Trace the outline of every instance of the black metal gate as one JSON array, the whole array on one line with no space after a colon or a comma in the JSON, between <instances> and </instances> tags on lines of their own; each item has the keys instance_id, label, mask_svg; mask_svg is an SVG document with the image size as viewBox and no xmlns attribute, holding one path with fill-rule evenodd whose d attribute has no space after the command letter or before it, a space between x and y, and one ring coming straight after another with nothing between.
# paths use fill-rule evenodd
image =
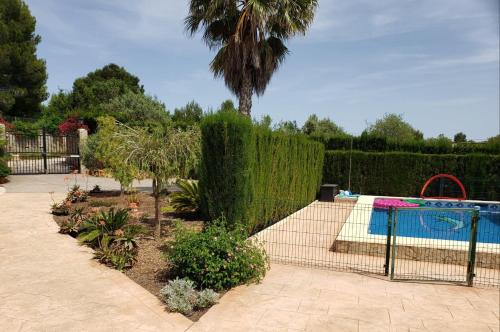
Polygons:
<instances>
[{"instance_id":1,"label":"black metal gate","mask_svg":"<svg viewBox=\"0 0 500 332\"><path fill-rule=\"evenodd\" d=\"M6 132L7 145L6 150L10 158L8 164L11 169L13 175L26 174L63 174L81 170L80 162L79 139L78 135L51 135L44 130L36 135L21 135L14 132Z\"/></svg>"}]
</instances>

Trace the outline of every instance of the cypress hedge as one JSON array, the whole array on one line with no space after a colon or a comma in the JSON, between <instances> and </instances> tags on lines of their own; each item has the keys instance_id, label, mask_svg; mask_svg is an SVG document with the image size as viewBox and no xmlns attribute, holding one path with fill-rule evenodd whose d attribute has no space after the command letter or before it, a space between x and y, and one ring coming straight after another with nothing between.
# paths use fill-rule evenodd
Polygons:
<instances>
[{"instance_id":1,"label":"cypress hedge","mask_svg":"<svg viewBox=\"0 0 500 332\"><path fill-rule=\"evenodd\" d=\"M353 150L357 150L371 152L387 152L394 151L433 154L466 154L473 153L496 154L500 154L500 143L454 143L443 141L426 141L422 140L410 141L400 141L389 138L365 134L360 136L339 135L335 136L313 135L310 137L317 141L322 142L325 146L326 150L351 150L351 143Z\"/></svg>"},{"instance_id":2,"label":"cypress hedge","mask_svg":"<svg viewBox=\"0 0 500 332\"><path fill-rule=\"evenodd\" d=\"M348 189L349 173L349 160L351 156L351 191L364 194L396 196L418 196L425 182L432 176L439 173L448 173L456 176L464 184L469 199L488 200L500 200L500 155L471 154L465 155L436 155L416 153L394 152L379 153L373 152L352 151L352 158L350 151L326 151L323 177L325 182L338 183L341 188Z\"/></svg>"},{"instance_id":3,"label":"cypress hedge","mask_svg":"<svg viewBox=\"0 0 500 332\"><path fill-rule=\"evenodd\" d=\"M229 226L239 222L243 223L250 232L254 232L278 220L314 200L321 181L324 155L324 147L320 143L312 141L301 135L289 135L278 133L253 125L250 119L234 112L219 112L205 118L202 123L202 154L200 172L200 196L202 212L207 219L215 219L223 215L226 219Z\"/></svg>"}]
</instances>

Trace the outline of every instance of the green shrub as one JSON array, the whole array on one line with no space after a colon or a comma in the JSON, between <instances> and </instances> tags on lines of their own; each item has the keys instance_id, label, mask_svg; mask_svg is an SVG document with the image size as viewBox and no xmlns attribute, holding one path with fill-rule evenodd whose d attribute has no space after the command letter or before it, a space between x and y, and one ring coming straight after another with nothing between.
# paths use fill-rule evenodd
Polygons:
<instances>
[{"instance_id":1,"label":"green shrub","mask_svg":"<svg viewBox=\"0 0 500 332\"><path fill-rule=\"evenodd\" d=\"M30 121L24 120L16 120L12 122L13 127L13 131L15 134L22 135L34 138L38 136L41 128L37 122Z\"/></svg>"},{"instance_id":2,"label":"green shrub","mask_svg":"<svg viewBox=\"0 0 500 332\"><path fill-rule=\"evenodd\" d=\"M198 181L180 180L176 183L182 191L174 192L169 196L171 205L174 209L178 211L189 212L198 212L200 204Z\"/></svg>"},{"instance_id":3,"label":"green shrub","mask_svg":"<svg viewBox=\"0 0 500 332\"><path fill-rule=\"evenodd\" d=\"M418 196L424 184L430 177L439 173L448 173L454 175L464 184L469 198L485 200L500 200L500 155L471 154L467 155L436 155L415 153L393 152L384 153L353 151L327 151L325 155L324 176L325 182L338 183L341 188L348 188L349 167L351 163L351 190L357 193L396 196Z\"/></svg>"},{"instance_id":4,"label":"green shrub","mask_svg":"<svg viewBox=\"0 0 500 332\"><path fill-rule=\"evenodd\" d=\"M183 279L175 278L177 279L168 281L167 285L160 290L160 292L170 312L179 312L186 315L190 315L194 309L201 309L209 307L218 302L219 294L210 289L206 289L199 292L195 290L194 282L188 279Z\"/></svg>"},{"instance_id":5,"label":"green shrub","mask_svg":"<svg viewBox=\"0 0 500 332\"><path fill-rule=\"evenodd\" d=\"M11 174L11 170L7 165L6 159L0 158L0 182L1 184L2 180Z\"/></svg>"},{"instance_id":6,"label":"green shrub","mask_svg":"<svg viewBox=\"0 0 500 332\"><path fill-rule=\"evenodd\" d=\"M176 227L173 240L169 241L166 246L166 256L178 275L193 280L198 287L218 290L230 288L245 283L261 281L269 267L268 257L262 247L252 240L247 240L245 233L241 228L237 227L229 232L225 227L224 220L216 220L206 227L205 231L199 232L186 228L179 224Z\"/></svg>"},{"instance_id":7,"label":"green shrub","mask_svg":"<svg viewBox=\"0 0 500 332\"><path fill-rule=\"evenodd\" d=\"M480 143L474 143L470 142L453 144L448 140L437 139L425 140L421 140L401 141L392 139L389 137L382 137L365 133L359 136L341 135L310 135L311 138L324 144L327 150L349 150L351 149L369 152L387 152L394 151L433 154L462 154L475 153L496 154L500 154L500 145L494 142Z\"/></svg>"},{"instance_id":8,"label":"green shrub","mask_svg":"<svg viewBox=\"0 0 500 332\"><path fill-rule=\"evenodd\" d=\"M219 112L205 118L202 124L202 155L200 175L200 201L202 212L207 219L215 219L224 216L230 227L239 222L250 231L258 230L312 201L315 197L321 181L324 153L322 144L312 141L301 135L289 135L282 133L274 133L267 129L252 124L251 120L235 112Z\"/></svg>"}]
</instances>

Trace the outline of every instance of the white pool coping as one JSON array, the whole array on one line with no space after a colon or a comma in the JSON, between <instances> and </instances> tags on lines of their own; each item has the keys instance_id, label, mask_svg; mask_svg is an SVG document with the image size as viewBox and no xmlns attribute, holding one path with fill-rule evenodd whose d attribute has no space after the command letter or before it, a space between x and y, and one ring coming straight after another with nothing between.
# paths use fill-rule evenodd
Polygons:
<instances>
[{"instance_id":1,"label":"white pool coping","mask_svg":"<svg viewBox=\"0 0 500 332\"><path fill-rule=\"evenodd\" d=\"M352 242L382 244L386 245L387 239L386 235L370 234L368 231L372 213L374 200L382 196L361 195L358 199L354 207L339 234L336 240ZM434 249L447 249L464 251L468 251L470 244L466 241L459 241L436 239L397 236L396 241L398 245L433 248ZM476 251L486 253L500 253L500 244L485 243L477 242ZM499 203L497 202L492 202L480 201L480 203ZM475 201L466 201L470 203ZM400 198L398 197L390 197L393 198Z\"/></svg>"}]
</instances>

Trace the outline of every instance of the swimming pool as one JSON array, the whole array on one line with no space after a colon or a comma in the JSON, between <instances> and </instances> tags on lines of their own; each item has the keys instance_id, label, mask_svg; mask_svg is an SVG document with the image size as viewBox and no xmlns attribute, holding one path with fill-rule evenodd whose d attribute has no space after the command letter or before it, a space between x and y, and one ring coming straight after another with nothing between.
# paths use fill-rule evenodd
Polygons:
<instances>
[{"instance_id":1,"label":"swimming pool","mask_svg":"<svg viewBox=\"0 0 500 332\"><path fill-rule=\"evenodd\" d=\"M469 241L472 215L471 209L457 209L457 204L462 204L462 207L468 207L473 204L468 204L453 202L440 202L432 201L430 205L426 201L426 206L439 207L449 207L449 210L445 209L437 210L416 209L400 210L398 213L398 222L396 232L398 236L459 241ZM484 205L480 207L480 219L478 225L477 241L483 243L500 244L500 212L497 205ZM387 230L388 210L374 208L372 212L368 230L368 234L383 235L387 235Z\"/></svg>"}]
</instances>

